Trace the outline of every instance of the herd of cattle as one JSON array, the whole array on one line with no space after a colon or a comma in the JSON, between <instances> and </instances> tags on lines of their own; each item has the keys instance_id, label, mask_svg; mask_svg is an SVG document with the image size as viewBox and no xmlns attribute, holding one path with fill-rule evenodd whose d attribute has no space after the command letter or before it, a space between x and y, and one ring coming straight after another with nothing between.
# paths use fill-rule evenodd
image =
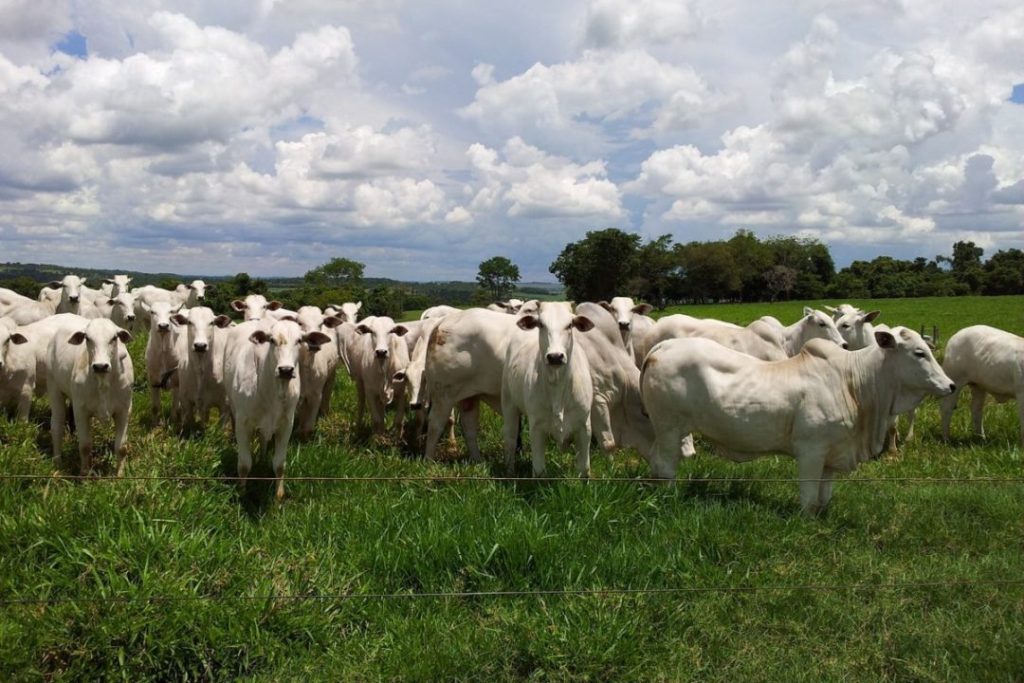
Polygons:
<instances>
[{"instance_id":1,"label":"herd of cattle","mask_svg":"<svg viewBox=\"0 0 1024 683\"><path fill-rule=\"evenodd\" d=\"M240 323L203 305L206 285L199 280L171 291L149 286L131 289L129 277L117 275L93 290L70 274L44 286L37 301L0 287L0 404L27 420L33 395L49 398L54 460L60 464L68 400L71 404L83 474L91 470L93 418L114 420L117 473L123 473L125 441L131 408L134 368L126 347L133 335L148 329L144 367L154 422L161 420L161 391L171 392L171 421L185 429L207 423L213 408L233 427L238 450L237 471L242 487L252 465L252 438L271 450L277 497L284 495L285 456L291 435L309 436L329 409L337 369L343 366L357 387L357 426L368 408L375 433L386 433L387 407L394 406L392 430L418 440L425 429L424 455L434 459L441 437L459 421L471 460L481 459L478 441L480 401L502 414L505 464L513 468L524 416L528 424L534 476L544 475L546 442L573 443L580 477L589 477L591 440L605 451L631 446L646 458L654 477L675 478L680 458L694 455L693 431L704 435L725 458L741 461L770 453L790 454L797 460L802 509L813 514L828 506L834 474L848 471L894 445L896 417L912 413L925 396L942 397L942 430L946 438L959 391L970 383L975 432L982 433L982 409L986 394L1024 406L1024 338L986 326L967 327L950 338L941 367L924 338L910 328L873 325L879 311L865 312L845 304L827 313L806 308L799 321L787 326L768 315L745 326L683 315L649 318L650 306L621 296L601 303L510 301L465 311L442 305L426 310L419 321L401 323L380 315L359 319L360 303L290 310L257 294L231 302Z\"/></svg>"}]
</instances>

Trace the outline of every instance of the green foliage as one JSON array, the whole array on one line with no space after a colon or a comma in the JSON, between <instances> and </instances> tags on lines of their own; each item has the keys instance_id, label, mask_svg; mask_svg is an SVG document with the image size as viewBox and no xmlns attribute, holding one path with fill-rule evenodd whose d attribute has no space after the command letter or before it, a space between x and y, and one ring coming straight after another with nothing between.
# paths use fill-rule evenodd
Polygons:
<instances>
[{"instance_id":1,"label":"green foliage","mask_svg":"<svg viewBox=\"0 0 1024 683\"><path fill-rule=\"evenodd\" d=\"M641 239L639 235L624 232L616 228L607 228L603 230L587 232L584 239L566 245L549 269L566 288L566 295L569 299L595 301L612 298L624 291L625 286L637 273L637 256Z\"/></svg>"},{"instance_id":2,"label":"green foliage","mask_svg":"<svg viewBox=\"0 0 1024 683\"><path fill-rule=\"evenodd\" d=\"M480 263L476 281L479 286L493 302L505 299L521 279L519 268L507 258L502 256L495 256Z\"/></svg>"},{"instance_id":3,"label":"green foliage","mask_svg":"<svg viewBox=\"0 0 1024 683\"><path fill-rule=\"evenodd\" d=\"M726 480L797 476L791 459L774 457L737 465L711 456L711 446L698 440L698 456L681 463L679 484L444 482L442 476L484 476L502 472L500 421L484 408L480 442L488 463L424 462L394 447L373 443L351 425L355 401L351 383L341 372L329 415L313 440L289 447L289 477L420 476L418 483L289 481L287 501L275 505L270 488L251 483L252 492L240 497L230 483L215 481L0 481L0 598L96 598L98 602L0 606L0 676L5 680L436 680L871 681L1021 680L1024 676L1024 588L968 583L1024 576L1024 497L1019 483L954 484L868 481L880 477L1020 478L1022 461L1013 402L986 408L987 440L970 437L966 405L953 416L954 443L939 441L936 402L927 400L919 412L915 441L839 480L830 512L818 520L800 515L795 484ZM129 439L129 476L215 476L234 471L234 443L213 421L188 438L147 422L148 394L139 385ZM885 322L913 326L938 320L947 339L956 327L985 322L1024 332L1024 296L852 302L866 309L881 308ZM44 405L36 404L30 424L0 420L0 472L50 475ZM368 597L380 593L597 589L610 587L691 588L687 594L397 599ZM806 302L688 306L687 313L747 322L769 312L790 323ZM609 457L593 453L595 478L646 476L647 469L636 453L626 450ZM573 454L553 447L547 453L552 476L573 476ZM887 584L959 581L963 586L892 590ZM130 349L140 370L145 334ZM837 590L777 589L801 585L846 587ZM113 438L107 429L96 443L102 452ZM711 483L685 481L699 476L727 479ZM525 454L518 461L520 475L530 470ZM718 585L735 591L699 592Z\"/></svg>"}]
</instances>

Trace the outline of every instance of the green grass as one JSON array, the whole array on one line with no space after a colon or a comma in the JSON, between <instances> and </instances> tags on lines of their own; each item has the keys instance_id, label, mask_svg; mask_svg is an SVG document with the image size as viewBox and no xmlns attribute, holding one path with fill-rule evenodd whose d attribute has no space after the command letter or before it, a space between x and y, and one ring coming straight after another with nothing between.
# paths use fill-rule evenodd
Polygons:
<instances>
[{"instance_id":1,"label":"green grass","mask_svg":"<svg viewBox=\"0 0 1024 683\"><path fill-rule=\"evenodd\" d=\"M1024 477L1014 404L988 407L985 442L970 437L965 404L955 415L953 444L939 441L936 403L928 401L919 412L918 439L897 454L866 464L837 487L830 512L819 520L800 515L795 484L728 482L662 486L633 483L443 483L289 483L287 501L277 506L266 484L243 496L224 482L0 481L0 598L118 598L125 601L0 606L0 678L7 680L454 680L1021 680L1024 676L1024 588L986 585L906 590L885 589L884 583L1013 580L1024 578L1024 484L869 483L873 477ZM481 446L493 461L483 465L425 462L351 430L354 399L348 380L340 380L333 413L311 442L291 444L289 476L478 475L501 473L499 420L487 414ZM147 423L148 396L138 391L130 436L129 475L216 475L233 473L233 441L214 426L188 439ZM404 599L239 600L235 597L652 587L773 586L802 584L876 586L844 591L707 592L677 595ZM982 322L1020 331L1024 297L876 302L888 324L938 324L944 339L960 326ZM39 404L29 425L0 421L0 472L51 474L45 406ZM772 457L740 466L703 454L681 465L680 477L795 477L791 460ZM686 308L687 313L744 321L770 313L789 323L801 307L789 304ZM644 476L647 468L632 452L594 456L595 477ZM548 466L553 476L573 476L572 454L552 451ZM148 596L217 596L220 600L145 601Z\"/></svg>"}]
</instances>

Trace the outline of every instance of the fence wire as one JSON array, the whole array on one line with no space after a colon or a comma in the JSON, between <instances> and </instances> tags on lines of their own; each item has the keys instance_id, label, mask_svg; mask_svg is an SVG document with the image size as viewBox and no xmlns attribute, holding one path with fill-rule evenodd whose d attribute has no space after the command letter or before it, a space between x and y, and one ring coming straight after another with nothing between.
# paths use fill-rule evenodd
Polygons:
<instances>
[{"instance_id":1,"label":"fence wire","mask_svg":"<svg viewBox=\"0 0 1024 683\"><path fill-rule=\"evenodd\" d=\"M1024 580L996 579L957 579L941 581L835 584L816 584L713 586L571 589L489 591L450 591L393 593L281 594L251 595L235 594L157 595L110 596L8 597L0 599L0 607L20 606L47 606L67 604L115 604L167 602L171 603L222 602L339 602L354 601L393 600L498 599L507 598L651 596L680 596L690 594L723 593L774 593L791 591L814 592L864 592L943 590L962 588L1024 588Z\"/></svg>"}]
</instances>

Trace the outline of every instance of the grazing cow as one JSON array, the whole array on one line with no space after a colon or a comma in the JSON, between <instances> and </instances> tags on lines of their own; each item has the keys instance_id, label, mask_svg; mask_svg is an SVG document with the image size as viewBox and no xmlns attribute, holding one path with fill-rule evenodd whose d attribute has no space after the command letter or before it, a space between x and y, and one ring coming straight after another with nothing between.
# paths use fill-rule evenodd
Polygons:
<instances>
[{"instance_id":1,"label":"grazing cow","mask_svg":"<svg viewBox=\"0 0 1024 683\"><path fill-rule=\"evenodd\" d=\"M360 337L350 344L348 351L349 362L357 390L357 404L356 425L362 424L365 409L368 404L375 434L385 433L385 407L394 402L396 409L394 425L396 434L401 435L403 429L407 399L404 381L404 373L409 363L408 347L404 338L409 329L403 324L397 324L388 316L377 317L371 316L363 319L354 330Z\"/></svg>"},{"instance_id":2,"label":"grazing cow","mask_svg":"<svg viewBox=\"0 0 1024 683\"><path fill-rule=\"evenodd\" d=\"M962 329L951 336L946 345L943 366L945 371L956 384L958 390L943 400L940 407L943 437L948 440L950 436L950 422L960 392L966 386L970 385L972 396L971 407L974 433L984 438L983 411L986 395L991 394L998 403L1016 399L1020 424L1020 438L1024 444L1024 338L999 329L983 325L976 325Z\"/></svg>"},{"instance_id":3,"label":"grazing cow","mask_svg":"<svg viewBox=\"0 0 1024 683\"><path fill-rule=\"evenodd\" d=\"M55 314L59 298L59 292L54 292L54 298L45 300L33 300L8 289L0 288L0 317L6 317L21 325L27 325L44 319Z\"/></svg>"},{"instance_id":4,"label":"grazing cow","mask_svg":"<svg viewBox=\"0 0 1024 683\"><path fill-rule=\"evenodd\" d=\"M35 387L36 361L23 330L8 318L0 318L0 408L12 410L16 420L28 420L32 395Z\"/></svg>"},{"instance_id":5,"label":"grazing cow","mask_svg":"<svg viewBox=\"0 0 1024 683\"><path fill-rule=\"evenodd\" d=\"M55 334L49 344L47 372L47 388L51 412L51 428L54 461L60 465L66 412L66 400L70 399L77 431L81 474L87 474L91 468L93 440L92 419L113 419L115 426L114 453L116 457L118 477L124 472L124 448L132 402L133 366L125 346L131 339L130 333L104 318L90 320L79 317L72 329L64 329Z\"/></svg>"},{"instance_id":6,"label":"grazing cow","mask_svg":"<svg viewBox=\"0 0 1024 683\"><path fill-rule=\"evenodd\" d=\"M593 323L586 316L574 315L568 302L541 302L535 313L529 312L519 316L516 323L522 332L513 336L507 346L502 382L501 402L504 425L503 433L506 468L513 472L521 416L525 415L529 426L533 476L543 476L546 470L545 453L547 437L552 437L560 445L572 438L575 444L577 469L581 477L590 477L591 410L594 398L594 391L586 352L577 348L574 331L587 332L594 328Z\"/></svg>"},{"instance_id":7,"label":"grazing cow","mask_svg":"<svg viewBox=\"0 0 1024 683\"><path fill-rule=\"evenodd\" d=\"M158 421L161 413L160 390L169 388L168 383L177 366L174 336L172 332L172 315L179 312L181 305L173 305L166 301L157 301L152 304L143 303L142 307L150 319L150 331L145 350L146 377L150 390L151 412L154 421Z\"/></svg>"},{"instance_id":8,"label":"grazing cow","mask_svg":"<svg viewBox=\"0 0 1024 683\"><path fill-rule=\"evenodd\" d=\"M654 308L649 303L635 304L630 297L615 297L609 302L601 300L598 304L612 314L616 321L624 344L628 352L633 355L634 351L632 336L633 321L635 316L640 315L646 316Z\"/></svg>"},{"instance_id":9,"label":"grazing cow","mask_svg":"<svg viewBox=\"0 0 1024 683\"><path fill-rule=\"evenodd\" d=\"M216 384L214 377L214 360L220 351L216 346L215 330L228 328L232 321L226 315L217 315L208 307L194 307L172 314L169 319L179 328L175 331L174 348L175 381L172 388L173 400L172 416L185 430L195 427L197 413L201 424L207 424L211 408L215 407L224 411L223 387Z\"/></svg>"},{"instance_id":10,"label":"grazing cow","mask_svg":"<svg viewBox=\"0 0 1024 683\"><path fill-rule=\"evenodd\" d=\"M251 436L261 439L263 453L269 450L272 440L274 451L272 465L277 482L276 495L278 501L284 497L284 475L286 454L301 392L299 366L300 346L304 344L327 344L331 338L319 331L303 333L298 323L290 320L247 321L231 329L226 346L224 371L228 403L233 419L238 454L237 469L240 488L244 488L246 479L252 467Z\"/></svg>"},{"instance_id":11,"label":"grazing cow","mask_svg":"<svg viewBox=\"0 0 1024 683\"><path fill-rule=\"evenodd\" d=\"M328 415L338 365L340 361L337 339L332 330L342 324L341 318L324 315L317 306L302 306L297 313L299 325L305 333L316 331L324 333L328 340L318 343L310 341L301 347L299 364L301 385L300 399L296 412L296 431L299 438L307 438L312 434L318 418Z\"/></svg>"},{"instance_id":12,"label":"grazing cow","mask_svg":"<svg viewBox=\"0 0 1024 683\"><path fill-rule=\"evenodd\" d=\"M355 303L347 302L339 305L335 304L327 306L324 311L325 315L341 318L343 322L355 325L358 321L358 313L361 308L362 302L360 301Z\"/></svg>"},{"instance_id":13,"label":"grazing cow","mask_svg":"<svg viewBox=\"0 0 1024 683\"><path fill-rule=\"evenodd\" d=\"M488 305L486 309L496 312L501 312L513 315L518 314L524 305L524 301L517 299L510 299L503 302L496 302Z\"/></svg>"},{"instance_id":14,"label":"grazing cow","mask_svg":"<svg viewBox=\"0 0 1024 683\"><path fill-rule=\"evenodd\" d=\"M903 327L891 332L876 331L877 346L847 353L824 341L811 340L797 357L768 363L702 339L679 339L662 342L647 355L641 375L642 398L657 435L655 451L649 462L654 476L674 479L680 455L680 442L691 432L699 432L718 446L720 456L741 462L772 453L790 454L797 460L802 509L811 514L823 511L829 503L834 473L852 471L858 464L883 452L893 416L914 407L926 393L940 397L955 391L955 386L936 361L919 334Z\"/></svg>"},{"instance_id":15,"label":"grazing cow","mask_svg":"<svg viewBox=\"0 0 1024 683\"><path fill-rule=\"evenodd\" d=\"M255 294L250 294L243 300L235 300L231 302L232 309L243 314L244 320L249 321L259 320L265 318L270 311L276 311L284 306L278 301L268 301L263 295Z\"/></svg>"},{"instance_id":16,"label":"grazing cow","mask_svg":"<svg viewBox=\"0 0 1024 683\"><path fill-rule=\"evenodd\" d=\"M846 343L839 334L833 321L821 312L805 307L803 316L794 324L786 327L773 318L756 320L745 328L731 323L710 319L700 319L678 314L659 319L643 340L648 351L659 342L668 339L690 337L706 338L739 352L764 360L780 360L796 355L809 339L825 339L845 348Z\"/></svg>"},{"instance_id":17,"label":"grazing cow","mask_svg":"<svg viewBox=\"0 0 1024 683\"><path fill-rule=\"evenodd\" d=\"M446 305L438 305L425 309L421 314L420 319L423 320L434 319L443 317L449 314L458 312L461 309Z\"/></svg>"},{"instance_id":18,"label":"grazing cow","mask_svg":"<svg viewBox=\"0 0 1024 683\"><path fill-rule=\"evenodd\" d=\"M425 366L425 389L431 403L424 454L427 459L434 459L437 445L453 409L458 407L462 427L470 457L474 462L481 459L477 436L479 428L479 404L481 400L487 403L497 412L501 413L502 373L509 339L517 332L516 317L484 309L474 308L445 316L429 335Z\"/></svg>"}]
</instances>

